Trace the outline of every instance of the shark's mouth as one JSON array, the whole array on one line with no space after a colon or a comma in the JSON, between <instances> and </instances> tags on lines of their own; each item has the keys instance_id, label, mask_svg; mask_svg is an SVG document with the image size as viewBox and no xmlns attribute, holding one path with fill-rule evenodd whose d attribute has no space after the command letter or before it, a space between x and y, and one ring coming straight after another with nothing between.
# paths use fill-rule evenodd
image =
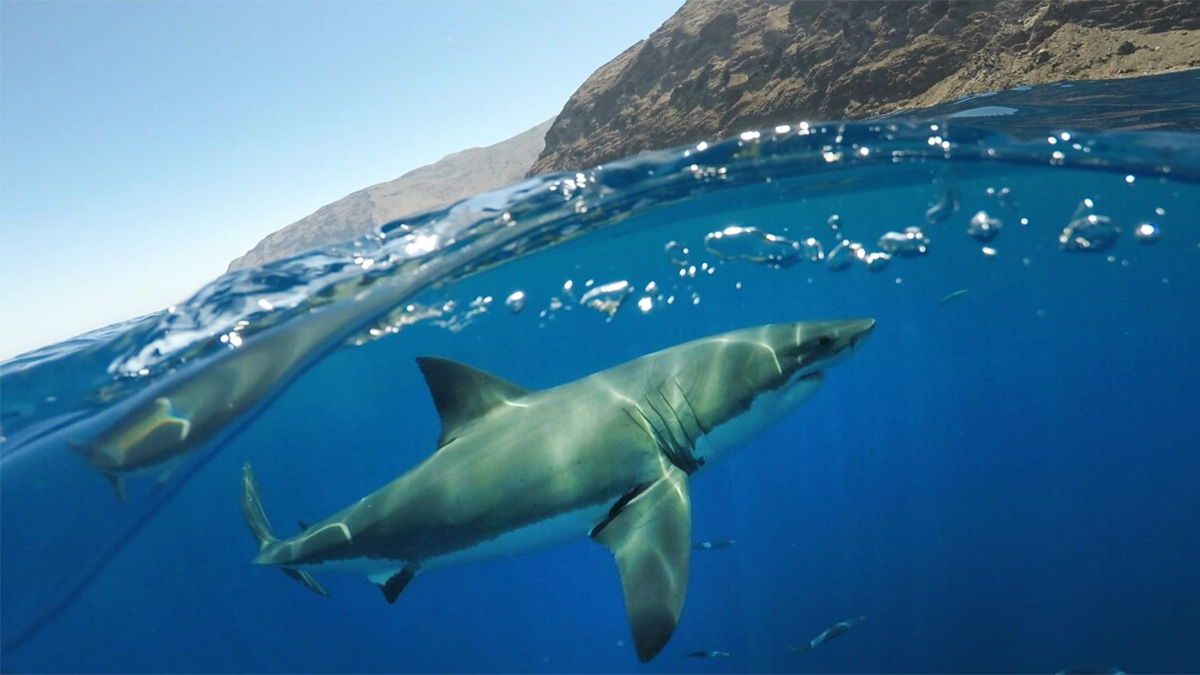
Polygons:
<instances>
[{"instance_id":1,"label":"shark's mouth","mask_svg":"<svg viewBox=\"0 0 1200 675\"><path fill-rule=\"evenodd\" d=\"M809 382L822 381L825 377L824 371L815 371L802 375L799 379L799 381L811 381Z\"/></svg>"}]
</instances>

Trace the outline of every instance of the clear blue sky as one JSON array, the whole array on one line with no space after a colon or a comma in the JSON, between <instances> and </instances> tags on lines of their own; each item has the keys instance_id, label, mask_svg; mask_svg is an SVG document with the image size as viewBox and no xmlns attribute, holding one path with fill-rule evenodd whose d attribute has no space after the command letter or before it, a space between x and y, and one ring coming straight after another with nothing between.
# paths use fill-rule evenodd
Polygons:
<instances>
[{"instance_id":1,"label":"clear blue sky","mask_svg":"<svg viewBox=\"0 0 1200 675\"><path fill-rule=\"evenodd\" d=\"M188 297L266 235L359 188L390 179L456 151L502 141L558 113L569 96L594 70L655 29L681 5L683 0L526 0L394 2L22 2L0 1L0 360L111 323L164 308Z\"/></svg>"}]
</instances>

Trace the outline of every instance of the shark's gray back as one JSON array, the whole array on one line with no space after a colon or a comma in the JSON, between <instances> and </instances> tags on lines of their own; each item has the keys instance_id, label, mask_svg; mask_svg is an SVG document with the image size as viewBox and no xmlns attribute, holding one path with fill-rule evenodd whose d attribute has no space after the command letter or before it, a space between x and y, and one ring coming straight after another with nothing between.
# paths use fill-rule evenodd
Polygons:
<instances>
[{"instance_id":1,"label":"shark's gray back","mask_svg":"<svg viewBox=\"0 0 1200 675\"><path fill-rule=\"evenodd\" d=\"M275 564L305 565L341 559L378 558L419 564L566 514L616 504L624 496L660 478L667 463L690 475L704 460L692 454L699 438L746 408L768 379L787 379L784 371L797 358L782 353L782 346L796 344L796 324L778 324L740 331L671 347L551 389L529 392L484 372L443 360L421 364L444 422L440 448L423 463L386 486L290 540L283 541L265 559Z\"/></svg>"},{"instance_id":2,"label":"shark's gray back","mask_svg":"<svg viewBox=\"0 0 1200 675\"><path fill-rule=\"evenodd\" d=\"M419 466L354 505L309 529L324 535L280 544L295 549L288 556L294 564L312 564L340 558L384 558L418 563L467 548L521 528L574 511L614 504L623 494L659 474L656 442L629 409L634 403L598 379L603 373L551 389L535 392L500 406L476 419ZM325 527L329 523L343 523L352 534L352 543L336 528Z\"/></svg>"}]
</instances>

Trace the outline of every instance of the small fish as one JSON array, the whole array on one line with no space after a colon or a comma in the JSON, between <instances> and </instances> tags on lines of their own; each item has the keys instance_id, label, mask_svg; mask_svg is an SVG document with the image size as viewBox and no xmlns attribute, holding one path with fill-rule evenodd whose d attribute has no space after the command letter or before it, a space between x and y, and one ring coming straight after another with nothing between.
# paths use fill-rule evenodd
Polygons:
<instances>
[{"instance_id":1,"label":"small fish","mask_svg":"<svg viewBox=\"0 0 1200 675\"><path fill-rule=\"evenodd\" d=\"M732 656L731 652L718 650L709 650L707 651L695 651L684 655L684 658L702 658L706 659L719 658L728 658Z\"/></svg>"},{"instance_id":2,"label":"small fish","mask_svg":"<svg viewBox=\"0 0 1200 675\"><path fill-rule=\"evenodd\" d=\"M697 550L711 550L732 548L736 544L736 540L732 539L725 539L723 540L718 540L698 542L693 545L693 548Z\"/></svg>"},{"instance_id":3,"label":"small fish","mask_svg":"<svg viewBox=\"0 0 1200 675\"><path fill-rule=\"evenodd\" d=\"M820 645L829 640L839 636L865 621L865 615L858 616L835 624L814 638L808 643L804 645L788 647L795 652L806 652Z\"/></svg>"},{"instance_id":4,"label":"small fish","mask_svg":"<svg viewBox=\"0 0 1200 675\"><path fill-rule=\"evenodd\" d=\"M1119 668L1114 666L1090 665L1082 665L1058 671L1057 675L1125 675L1125 672Z\"/></svg>"},{"instance_id":5,"label":"small fish","mask_svg":"<svg viewBox=\"0 0 1200 675\"><path fill-rule=\"evenodd\" d=\"M964 288L952 292L942 298L939 302L939 306L944 306L958 299L968 293L970 289Z\"/></svg>"}]
</instances>

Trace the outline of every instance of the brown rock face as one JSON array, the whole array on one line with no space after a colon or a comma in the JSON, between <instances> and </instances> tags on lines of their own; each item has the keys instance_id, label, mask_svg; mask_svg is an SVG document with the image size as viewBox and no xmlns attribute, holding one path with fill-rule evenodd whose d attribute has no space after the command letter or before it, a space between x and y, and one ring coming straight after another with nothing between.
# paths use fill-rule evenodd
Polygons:
<instances>
[{"instance_id":1,"label":"brown rock face","mask_svg":"<svg viewBox=\"0 0 1200 675\"><path fill-rule=\"evenodd\" d=\"M643 151L722 137L782 122L809 119L863 119L909 107L924 107L981 92L1069 79L1098 79L1200 67L1200 4L1193 0L1127 0L889 1L832 1L690 0L647 39L637 43L594 73L572 96L546 135L546 146L528 174L579 169Z\"/></svg>"},{"instance_id":2,"label":"brown rock face","mask_svg":"<svg viewBox=\"0 0 1200 675\"><path fill-rule=\"evenodd\" d=\"M374 227L412 214L446 206L462 199L520 181L543 147L543 138L552 121L547 121L514 137L491 146L466 150L449 155L430 165L413 170L396 179L360 190L321 208L316 212L269 235L248 252L230 263L229 270L261 265L334 242L346 241L367 233Z\"/></svg>"}]
</instances>

